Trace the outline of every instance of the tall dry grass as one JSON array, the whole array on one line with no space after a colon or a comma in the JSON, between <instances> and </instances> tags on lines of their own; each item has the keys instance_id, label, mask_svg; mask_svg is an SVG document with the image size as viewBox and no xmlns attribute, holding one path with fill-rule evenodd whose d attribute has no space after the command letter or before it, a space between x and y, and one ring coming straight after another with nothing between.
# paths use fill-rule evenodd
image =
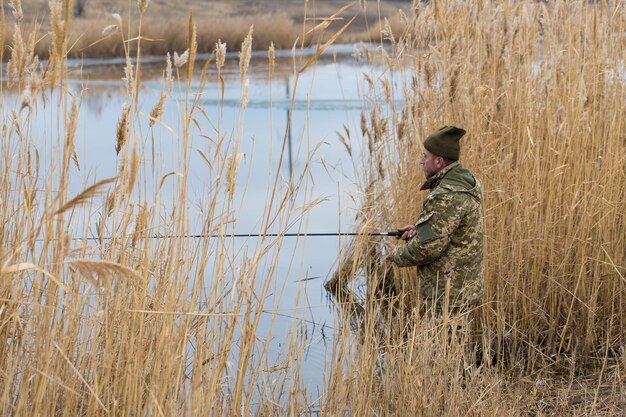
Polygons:
<instances>
[{"instance_id":1,"label":"tall dry grass","mask_svg":"<svg viewBox=\"0 0 626 417\"><path fill-rule=\"evenodd\" d=\"M464 127L469 133L462 141L462 162L476 173L485 190L486 294L482 308L458 319L466 325L450 324L451 318L425 318L399 341L385 340L378 345L379 352L369 352L350 364L353 386L334 381L345 397L338 401L351 413L380 407L390 414L423 415L557 415L620 415L625 400L626 288L626 149L624 48L626 44L623 5L606 2L536 2L415 2L408 32L394 39L391 51L362 51L361 56L385 70L365 78L366 106L361 119L361 135L343 139L345 143L362 139L365 156L354 163L364 169L358 180L362 191L362 220L364 227L379 230L415 221L422 202L421 142L428 133L447 123ZM375 276L374 258L382 256L370 242L356 242L339 275L345 279L355 275ZM372 366L383 349L383 384L374 383ZM412 268L394 271L408 281L414 277ZM365 324L366 334L376 335L375 324ZM522 401L511 385L522 383ZM462 328L459 338L450 336Z\"/></svg>"},{"instance_id":2,"label":"tall dry grass","mask_svg":"<svg viewBox=\"0 0 626 417\"><path fill-rule=\"evenodd\" d=\"M125 31L123 17L114 17L118 46L127 60L123 75L125 98L111 145L111 155L116 155L116 176L100 179L82 171L75 144L80 112L80 98L67 87L67 59L72 47L68 2L50 1L50 59L42 66L37 53L39 30L27 31L19 18L10 21L14 28L6 83L23 94L15 109L2 100L2 148L0 210L3 220L0 227L0 415L239 415L260 412L282 415L307 409L309 398L298 369L306 344L295 320L281 352L270 352L271 332L263 338L258 334L260 318L284 289L277 271L282 239L261 237L251 249L240 253L230 235L235 229L246 184L237 184L247 93L244 87L234 129L226 129L223 111L211 117L202 109L203 88L209 81L222 83L224 43L210 45L216 57L205 62L196 85L190 85L196 56L200 49L196 22L189 18L184 47L166 58L162 94L157 103L143 103L140 98L142 75L141 58L149 49L149 22L142 19L150 6L148 2L132 3L141 11L134 36ZM279 166L269 183L260 232L283 231L297 222L309 208L301 206L296 215L291 211L298 188L307 186L308 176L295 177L290 187L282 188ZM200 155L209 180L202 201L192 201L187 192L191 158ZM178 164L174 172L165 172L146 144L164 138L173 142ZM247 73L253 38L252 27L241 41L241 84L248 85ZM188 239L197 226L206 233L224 236L212 239ZM189 214L192 203L202 207L202 223L198 225ZM194 152L191 141L200 135L207 138L205 147ZM160 117L168 111L176 115L176 125L168 126ZM82 180L84 189L76 191L76 177ZM61 114L58 120L44 117L48 114ZM3 13L3 27L11 20Z\"/></svg>"},{"instance_id":3,"label":"tall dry grass","mask_svg":"<svg viewBox=\"0 0 626 417\"><path fill-rule=\"evenodd\" d=\"M236 183L246 95L234 131L225 131L222 111L214 121L202 112L199 93L209 80L221 82L224 47L210 43L215 58L200 72L199 91L187 81L194 55L202 51L197 21L190 19L184 30L184 45L164 69L163 95L177 94L174 106L141 102L141 56L149 51L151 23L135 21L142 41L118 28L118 46L127 58L124 90L127 96L110 149L118 155L113 178L84 177L83 191L71 192L71 179L83 173L74 145L81 99L66 89L66 59L73 46L67 25L73 24L61 2L53 2L54 47L48 64L42 68L35 50L41 36L3 15L3 26L13 25L17 36L4 39L10 46L9 83L23 93L16 109L3 104L0 191L0 406L2 415L291 415L311 413L326 415L620 415L626 397L624 337L626 182L624 140L623 6L599 2L447 2L415 3L406 34L386 31L394 48L360 53L384 70L382 76L367 78L359 147L354 132L343 137L347 148L364 148L364 160L356 158L363 202L360 212L364 230L406 224L420 208L420 138L443 123L456 123L471 132L464 140L463 161L477 173L485 189L486 271L487 294L481 310L466 316L404 317L372 297L364 305L342 302L325 373L324 392L311 394L303 384L301 362L307 341L294 329L275 360L268 339L257 338L265 300L282 289L277 262L283 242L266 237L242 254L227 235L235 230L243 184ZM212 181L201 203L205 231L226 234L222 239L191 240L179 237L190 232L188 183L191 137L202 134L214 139L199 151ZM285 191L277 171L270 175L260 231L284 230L295 220L290 203L298 187L306 188L307 174ZM380 256L375 242L356 241L355 257L341 265L346 275L374 276ZM166 172L148 155L144 143L163 134L177 144L177 172ZM45 113L50 106L61 109L62 119L50 121L45 130L56 149L38 149L35 114ZM257 24L242 46L242 81L245 85L247 47L261 32ZM299 69L311 68L318 55L294 61L296 90ZM177 114L178 127L165 126L160 116L167 111ZM318 43L320 52L337 39L334 32ZM172 185L174 205L164 202L164 188ZM391 82L391 74L402 74L403 83ZM358 15L361 1L347 10ZM156 233L173 239L152 239Z\"/></svg>"}]
</instances>

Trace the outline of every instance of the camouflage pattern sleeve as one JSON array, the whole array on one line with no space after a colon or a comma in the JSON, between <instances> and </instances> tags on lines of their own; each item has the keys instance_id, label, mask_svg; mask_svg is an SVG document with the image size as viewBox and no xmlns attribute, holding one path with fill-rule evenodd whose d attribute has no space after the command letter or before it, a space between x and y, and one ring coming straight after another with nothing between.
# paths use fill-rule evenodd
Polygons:
<instances>
[{"instance_id":1,"label":"camouflage pattern sleeve","mask_svg":"<svg viewBox=\"0 0 626 417\"><path fill-rule=\"evenodd\" d=\"M466 199L460 197L458 193L440 193L428 197L424 204L422 212L416 224L416 236L405 244L396 248L393 255L393 260L395 264L402 267L423 265L431 263L439 258L445 251L450 243L453 233L459 226L466 210Z\"/></svg>"}]
</instances>

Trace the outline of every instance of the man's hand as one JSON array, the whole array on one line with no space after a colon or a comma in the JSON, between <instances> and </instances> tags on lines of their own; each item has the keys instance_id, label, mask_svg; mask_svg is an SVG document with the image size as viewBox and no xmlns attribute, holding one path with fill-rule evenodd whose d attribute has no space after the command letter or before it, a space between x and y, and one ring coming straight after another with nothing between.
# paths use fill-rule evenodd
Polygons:
<instances>
[{"instance_id":1,"label":"man's hand","mask_svg":"<svg viewBox=\"0 0 626 417\"><path fill-rule=\"evenodd\" d=\"M416 235L415 226L413 225L407 225L403 227L396 230L400 231L398 232L403 232L401 236L397 239L400 239L408 242L410 240Z\"/></svg>"},{"instance_id":2,"label":"man's hand","mask_svg":"<svg viewBox=\"0 0 626 417\"><path fill-rule=\"evenodd\" d=\"M387 240L385 240L385 245L387 249L387 255L385 256L385 260L389 261L393 261L393 254L396 248L396 245L392 243Z\"/></svg>"}]
</instances>

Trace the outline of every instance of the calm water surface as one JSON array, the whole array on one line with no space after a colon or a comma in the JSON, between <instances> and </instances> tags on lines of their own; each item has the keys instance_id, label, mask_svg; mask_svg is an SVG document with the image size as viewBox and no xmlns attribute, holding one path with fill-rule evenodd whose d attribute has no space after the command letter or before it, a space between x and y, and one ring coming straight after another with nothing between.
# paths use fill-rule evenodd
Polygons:
<instances>
[{"instance_id":1,"label":"calm water surface","mask_svg":"<svg viewBox=\"0 0 626 417\"><path fill-rule=\"evenodd\" d=\"M289 138L285 157L280 169L282 187L286 187L292 174L298 178L311 157L308 186L297 198L299 204L320 200L305 219L304 226L308 232L352 231L354 215L355 171L352 160L335 133L348 127L353 135L353 155L360 152L360 112L364 105L360 89L364 87L363 73L376 74L376 70L352 59L353 46L340 46L323 56L320 62L302 73L294 96L293 64L287 53L280 53L273 79L269 81L266 54L255 54L249 72L250 90L247 110L242 114L240 108L241 85L236 55L230 57L224 70L225 83L224 98L220 95L221 85L216 82L214 63L210 68L211 76L200 99L208 120L218 120L218 106L222 101L220 130L230 138L239 137L238 153L243 154L235 200L242 208L238 215L235 233L257 233L270 182L279 164L281 147L285 136ZM267 315L259 328L259 338L270 331L272 312L277 313L272 330L272 345L278 353L293 327L295 317L309 342L302 368L305 381L313 396L321 391L325 358L332 347L333 307L321 285L334 271L341 250L348 238L328 237L285 238L279 261L279 277L285 284L284 295L269 298L266 302ZM124 101L123 60L72 62L69 89L82 100L76 146L82 170L72 176L72 191L78 192L88 183L116 175L115 131ZM179 170L179 144L164 127L157 125L151 134L144 117L139 140L146 160L156 159L162 173ZM189 202L201 201L213 179L197 150L206 151L211 146L205 138L192 134L189 185ZM142 60L143 77L139 107L148 114L161 95L164 58ZM57 143L53 140L57 117L50 109L54 97L50 97L45 112L41 102L34 108L36 137L44 166ZM162 122L178 132L181 95L166 99ZM202 216L194 204L189 204L191 227L201 233ZM3 112L21 98L17 93L5 89ZM144 190L152 190L160 178L152 178L148 162ZM241 250L256 245L255 238L243 238L236 243ZM199 118L203 133L211 136L213 129L205 119ZM291 129L286 133L287 120L293 97L295 98ZM165 186L162 199L174 203L172 190ZM297 226L288 232L298 232Z\"/></svg>"}]
</instances>

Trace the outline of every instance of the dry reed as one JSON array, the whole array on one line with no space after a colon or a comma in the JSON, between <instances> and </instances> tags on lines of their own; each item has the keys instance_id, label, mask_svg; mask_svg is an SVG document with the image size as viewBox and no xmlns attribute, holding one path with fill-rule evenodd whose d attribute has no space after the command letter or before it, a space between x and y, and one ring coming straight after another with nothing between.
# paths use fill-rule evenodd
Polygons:
<instances>
[{"instance_id":1,"label":"dry reed","mask_svg":"<svg viewBox=\"0 0 626 417\"><path fill-rule=\"evenodd\" d=\"M63 72L68 52L68 10L52 10L55 33L49 72L35 58L35 35L18 25L14 35L11 81L32 94L28 109L3 109L0 188L0 415L297 415L315 413L326 415L621 415L624 403L626 274L624 138L626 134L622 58L626 23L622 5L582 2L449 2L414 3L414 16L405 23L409 31L399 34L383 22L387 38L395 42L389 51L360 50L362 58L385 68L384 76L366 79L370 108L364 109L360 119L361 145L348 127L340 138L361 169L356 175L363 192L359 215L365 230L413 221L421 202L415 191L420 181L420 137L443 123L460 124L470 132L464 143L462 160L478 174L485 190L487 296L481 310L459 317L446 310L443 315L407 316L396 313L394 301L371 298L361 307L344 300L329 349L324 391L312 398L302 380L301 361L308 340L294 327L277 359L270 359L270 341L258 338L259 321L271 292L282 292L278 263L282 240L261 239L253 251L237 253L230 238L193 241L179 237L189 232L187 184L191 127L199 116L199 91L176 79L183 98L178 106L180 126L170 130L179 143L177 172L163 172L155 165L153 200L146 197L140 127L135 123L142 111L137 89L141 68L131 66L131 53L150 54L151 25L145 19L140 50L132 34L108 41L127 58L125 95L115 142L119 178L97 181L71 198L70 183L79 102L59 100L64 120L50 139L59 145L44 176L35 143L34 96L56 86L60 98L69 99ZM201 203L207 230L234 231L237 214L236 195L247 187L238 183L240 127L229 137L218 120L210 134L218 138L201 151L212 183ZM292 190L308 186L306 172L284 191L279 184L286 139L286 131L278 167L269 182L261 230L286 229L293 221ZM166 51L189 49L183 56L173 55L176 68L193 63L194 52L215 46L219 84L227 46L243 43L247 33L205 41L189 22L184 43ZM342 276L366 275L370 294L376 294L379 253L375 242L356 240L352 258L341 263ZM328 47L345 27L344 21L335 32L322 36L319 49ZM162 189L172 184L174 204L163 203ZM169 56L162 85L174 83ZM72 241L70 235L87 236L94 232L100 241ZM255 45L270 47L257 39L265 32L255 21ZM164 94L151 113L150 122L159 118ZM315 61L297 61L300 65L294 79ZM360 2L347 11L362 13L365 2ZM114 185L105 198L97 197L106 185ZM138 12L145 13L148 1L138 1ZM402 81L384 77L403 73Z\"/></svg>"},{"instance_id":2,"label":"dry reed","mask_svg":"<svg viewBox=\"0 0 626 417\"><path fill-rule=\"evenodd\" d=\"M506 410L493 403L482 414L619 415L624 400L624 379L620 376L626 325L626 234L624 142L626 135L624 98L626 91L621 63L625 45L623 7L605 2L453 2L414 3L414 18L390 51L372 55L371 62L402 75L400 83L389 76L377 83L369 82L366 103L371 103L368 120L361 119L365 157L355 163L366 168L361 183L363 198L362 212L364 225L382 228L414 221L423 198L416 191L424 177L417 162L422 152L420 141L431 131L444 124L461 125L471 133L463 140L462 162L477 172L485 190L486 276L487 295L456 355L448 351L439 359L450 372L465 371L440 394L449 400L444 404L428 403L437 396L439 382L424 379L441 368L430 361L428 371L405 362L414 358L423 365L422 353L452 348L432 345L433 337L421 332L418 341L390 357L395 376L381 384L372 384L365 375L368 369L348 373L358 381L352 389L342 388L351 411L385 407L383 414L436 415L464 415L476 412L477 404L463 403L476 381L479 399L491 385L508 387L501 393ZM515 380L483 372L488 369L533 375L528 379L539 385L527 404L516 404L510 386ZM348 259L341 277L369 273L371 258L355 255L371 251L365 242L356 242L354 259ZM388 396L384 405L364 405L347 398L362 398L361 391L370 384L383 392L371 394L376 398ZM405 374L419 382L417 386L397 383ZM400 279L412 280L413 270L397 270ZM374 352L359 360L368 366L379 353ZM469 389L454 392L460 382ZM468 362L452 365L461 356ZM392 98L402 100L398 109Z\"/></svg>"}]
</instances>

